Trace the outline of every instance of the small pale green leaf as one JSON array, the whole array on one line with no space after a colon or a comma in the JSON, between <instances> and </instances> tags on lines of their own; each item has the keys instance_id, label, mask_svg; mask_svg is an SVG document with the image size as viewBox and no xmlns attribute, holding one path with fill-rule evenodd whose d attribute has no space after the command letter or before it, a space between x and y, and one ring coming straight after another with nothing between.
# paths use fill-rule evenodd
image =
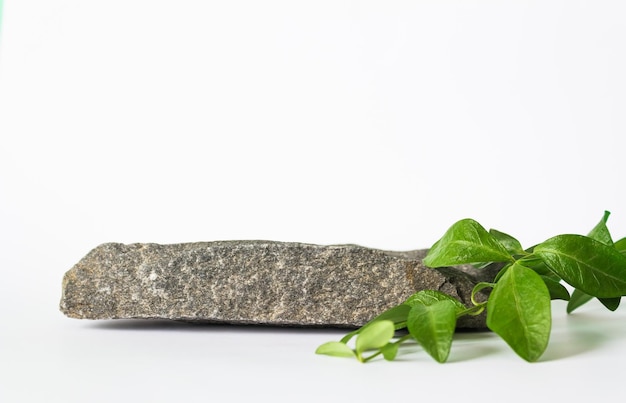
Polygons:
<instances>
[{"instance_id":1,"label":"small pale green leaf","mask_svg":"<svg viewBox=\"0 0 626 403\"><path fill-rule=\"evenodd\" d=\"M626 255L626 238L623 238L615 242L614 246L621 254Z\"/></svg>"},{"instance_id":2,"label":"small pale green leaf","mask_svg":"<svg viewBox=\"0 0 626 403\"><path fill-rule=\"evenodd\" d=\"M449 355L454 332L456 325L456 305L451 301L443 300L430 305L417 304L412 307L407 322L407 327L410 333L435 360L441 363L445 362Z\"/></svg>"},{"instance_id":3,"label":"small pale green leaf","mask_svg":"<svg viewBox=\"0 0 626 403\"><path fill-rule=\"evenodd\" d=\"M589 301L593 298L591 295L587 294L582 291L578 289L574 289L568 302L566 310L568 314L573 312L575 310Z\"/></svg>"},{"instance_id":4,"label":"small pale green leaf","mask_svg":"<svg viewBox=\"0 0 626 403\"><path fill-rule=\"evenodd\" d=\"M559 299L567 301L571 300L570 299L570 295L567 289L559 282L550 277L546 276L541 276L541 277L548 289L552 300Z\"/></svg>"},{"instance_id":5,"label":"small pale green leaf","mask_svg":"<svg viewBox=\"0 0 626 403\"><path fill-rule=\"evenodd\" d=\"M505 247L492 235L487 232L479 223L471 219L465 219L459 221L451 226L441 239L433 245L423 262L427 267L436 267L451 266L463 264L478 264L490 262L500 262L513 261L512 257Z\"/></svg>"},{"instance_id":6,"label":"small pale green leaf","mask_svg":"<svg viewBox=\"0 0 626 403\"><path fill-rule=\"evenodd\" d=\"M418 304L425 305L431 305L438 302L443 301L449 301L453 303L456 309L457 313L466 310L465 305L455 298L449 295L439 291L433 290L423 290L414 294L407 299L404 304L410 307L412 307Z\"/></svg>"},{"instance_id":7,"label":"small pale green leaf","mask_svg":"<svg viewBox=\"0 0 626 403\"><path fill-rule=\"evenodd\" d=\"M589 232L588 237L592 238L606 245L613 246L613 241L607 226L606 223L610 215L610 211L605 211L603 216L599 223Z\"/></svg>"},{"instance_id":8,"label":"small pale green leaf","mask_svg":"<svg viewBox=\"0 0 626 403\"><path fill-rule=\"evenodd\" d=\"M394 335L395 330L393 321L388 320L381 320L373 323L364 328L358 335L355 344L357 355L365 351L375 349L379 349L388 343Z\"/></svg>"},{"instance_id":9,"label":"small pale green leaf","mask_svg":"<svg viewBox=\"0 0 626 403\"><path fill-rule=\"evenodd\" d=\"M487 326L505 340L516 353L527 361L536 361L544 352L548 344L551 328L551 308L549 291L541 277L531 269L516 263L507 270L498 282L491 293L487 306Z\"/></svg>"},{"instance_id":10,"label":"small pale green leaf","mask_svg":"<svg viewBox=\"0 0 626 403\"><path fill-rule=\"evenodd\" d=\"M341 339L341 343L347 343L351 339L362 331L366 327L376 322L383 320L389 320L393 322L396 330L401 329L406 327L406 322L408 314L410 310L410 306L404 304L400 304L389 309L385 311L371 320L362 327L347 334Z\"/></svg>"},{"instance_id":11,"label":"small pale green leaf","mask_svg":"<svg viewBox=\"0 0 626 403\"><path fill-rule=\"evenodd\" d=\"M508 234L499 231L494 229L490 229L489 233L505 247L509 254L514 255L520 255L526 254L522 247L521 243L515 238Z\"/></svg>"},{"instance_id":12,"label":"small pale green leaf","mask_svg":"<svg viewBox=\"0 0 626 403\"><path fill-rule=\"evenodd\" d=\"M354 337L358 334L359 334L363 327L360 328L346 334L340 341L342 343L347 343Z\"/></svg>"},{"instance_id":13,"label":"small pale green leaf","mask_svg":"<svg viewBox=\"0 0 626 403\"><path fill-rule=\"evenodd\" d=\"M397 355L399 347L399 344L395 343L389 343L383 347L381 349L384 359L388 361L393 361Z\"/></svg>"},{"instance_id":14,"label":"small pale green leaf","mask_svg":"<svg viewBox=\"0 0 626 403\"><path fill-rule=\"evenodd\" d=\"M341 342L332 341L323 344L318 347L315 353L318 354L333 356L338 357L355 357L355 352L349 347L345 344Z\"/></svg>"},{"instance_id":15,"label":"small pale green leaf","mask_svg":"<svg viewBox=\"0 0 626 403\"><path fill-rule=\"evenodd\" d=\"M621 301L621 297L615 297L613 298L598 298L598 299L605 307L611 311L616 311L619 306Z\"/></svg>"},{"instance_id":16,"label":"small pale green leaf","mask_svg":"<svg viewBox=\"0 0 626 403\"><path fill-rule=\"evenodd\" d=\"M614 248L591 238L579 235L558 235L536 246L533 253L541 258L548 267L569 284L590 295L603 298L619 297L626 294L626 257L620 253Z\"/></svg>"},{"instance_id":17,"label":"small pale green leaf","mask_svg":"<svg viewBox=\"0 0 626 403\"><path fill-rule=\"evenodd\" d=\"M389 309L385 311L373 319L369 322L364 327L369 325L369 324L383 320L388 320L392 321L395 325L406 322L408 314L410 310L410 306L404 304L400 304Z\"/></svg>"}]
</instances>

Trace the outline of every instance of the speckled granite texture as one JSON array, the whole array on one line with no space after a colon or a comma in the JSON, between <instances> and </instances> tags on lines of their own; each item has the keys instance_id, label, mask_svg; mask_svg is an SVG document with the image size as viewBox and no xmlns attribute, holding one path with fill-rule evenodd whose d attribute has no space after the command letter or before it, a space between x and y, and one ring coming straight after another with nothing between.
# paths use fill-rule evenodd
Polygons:
<instances>
[{"instance_id":1,"label":"speckled granite texture","mask_svg":"<svg viewBox=\"0 0 626 403\"><path fill-rule=\"evenodd\" d=\"M415 291L426 289L441 290L469 303L470 292L475 283L483 279L474 277L477 272L467 268L430 269L423 266L421 260L427 251L391 252L350 245L327 246L267 241L219 241L167 245L106 243L94 249L64 275L60 309L68 317L88 319L153 318L201 322L287 326L358 327L387 308L402 302ZM459 328L485 328L484 316L461 318Z\"/></svg>"}]
</instances>

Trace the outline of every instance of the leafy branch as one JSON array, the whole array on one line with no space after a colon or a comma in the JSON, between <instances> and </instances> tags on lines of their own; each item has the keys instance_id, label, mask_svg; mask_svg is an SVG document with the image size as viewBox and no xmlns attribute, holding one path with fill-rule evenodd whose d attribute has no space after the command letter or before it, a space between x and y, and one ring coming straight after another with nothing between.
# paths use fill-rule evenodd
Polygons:
<instances>
[{"instance_id":1,"label":"leafy branch","mask_svg":"<svg viewBox=\"0 0 626 403\"><path fill-rule=\"evenodd\" d=\"M339 341L328 342L318 347L315 353L341 357L353 357L364 363L380 355L389 361L394 360L401 345L410 340L417 341L437 362L444 363L449 355L458 318L467 315L478 315L486 309L486 323L488 328L497 334L521 357L530 362L538 360L547 348L551 330L551 300L558 299L568 300L567 312L570 313L595 297L611 311L616 310L626 292L626 237L614 242L606 224L610 214L608 210L587 236L568 234L558 235L528 249L523 249L519 241L508 234L492 229L488 231L476 221L469 219L457 221L432 247L422 263L431 268L469 264L481 268L493 263L505 264L491 283L481 282L474 287L471 297L472 306L466 306L454 297L438 291L430 290L419 291L402 303L382 313L360 328L348 334ZM487 301L477 301L476 294L491 288ZM396 331L405 329L409 332L399 338ZM573 289L572 295L562 283L569 284ZM356 337L353 347L348 345Z\"/></svg>"}]
</instances>

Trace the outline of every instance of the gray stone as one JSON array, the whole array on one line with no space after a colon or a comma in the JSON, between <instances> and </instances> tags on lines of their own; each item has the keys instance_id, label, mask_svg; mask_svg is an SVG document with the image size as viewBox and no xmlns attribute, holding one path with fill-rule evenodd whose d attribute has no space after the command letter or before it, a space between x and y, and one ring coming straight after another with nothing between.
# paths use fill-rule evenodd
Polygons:
<instances>
[{"instance_id":1,"label":"gray stone","mask_svg":"<svg viewBox=\"0 0 626 403\"><path fill-rule=\"evenodd\" d=\"M124 318L165 319L200 322L310 327L358 327L386 309L402 302L416 291L427 289L440 290L459 298L467 304L474 284L482 279L475 276L478 272L466 267L435 269L425 268L421 262L427 251L391 252L351 245L324 246L308 244L265 241L221 241L165 245L106 243L94 249L64 275L60 309L68 317L90 319L120 319ZM460 318L459 328L485 328L484 316Z\"/></svg>"}]
</instances>

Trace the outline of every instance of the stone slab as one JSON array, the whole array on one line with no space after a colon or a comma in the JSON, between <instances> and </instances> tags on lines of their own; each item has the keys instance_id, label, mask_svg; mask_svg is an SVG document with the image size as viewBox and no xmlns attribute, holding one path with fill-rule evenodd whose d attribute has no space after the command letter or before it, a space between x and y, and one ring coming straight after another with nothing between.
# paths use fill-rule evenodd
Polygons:
<instances>
[{"instance_id":1,"label":"stone slab","mask_svg":"<svg viewBox=\"0 0 626 403\"><path fill-rule=\"evenodd\" d=\"M400 303L416 291L427 289L439 290L457 297L467 304L474 284L486 278L479 277L480 272L467 267L434 269L423 267L422 260L427 251L392 252L351 245L334 245L328 246L288 242L260 241L218 241L166 245L106 243L93 249L64 275L60 309L68 317L86 319L164 319L199 322L311 327L358 327L386 309ZM459 328L485 328L485 316L460 318Z\"/></svg>"}]
</instances>

